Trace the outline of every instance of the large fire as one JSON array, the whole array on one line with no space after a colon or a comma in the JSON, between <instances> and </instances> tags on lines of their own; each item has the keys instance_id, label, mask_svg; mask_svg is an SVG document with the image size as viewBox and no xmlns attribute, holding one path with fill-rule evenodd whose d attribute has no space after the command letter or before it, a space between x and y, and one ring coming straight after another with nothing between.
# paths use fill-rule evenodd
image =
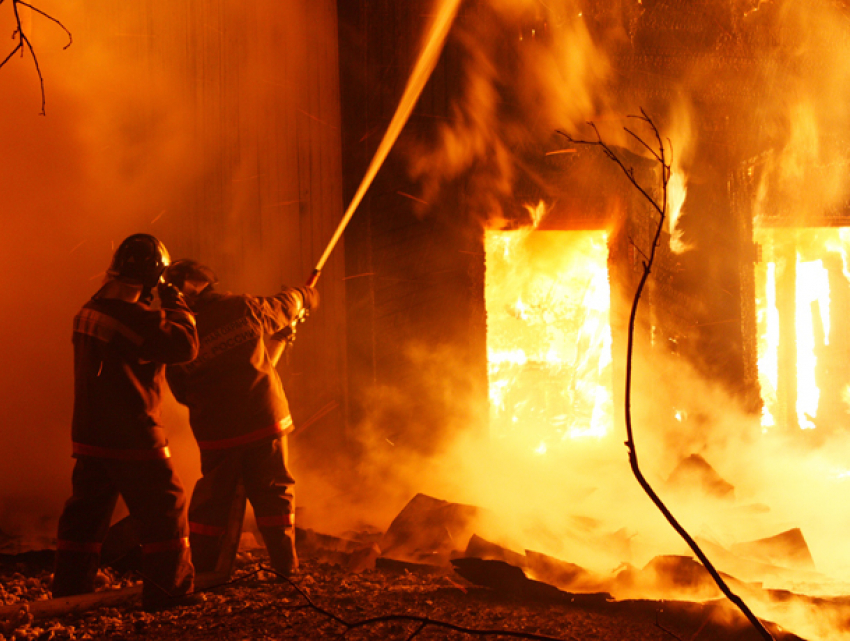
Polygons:
<instances>
[{"instance_id":1,"label":"large fire","mask_svg":"<svg viewBox=\"0 0 850 641\"><path fill-rule=\"evenodd\" d=\"M612 420L611 334L609 320L610 294L607 265L607 234L603 231L542 231L528 229L515 231L486 231L486 282L487 340L492 434L496 437L512 439L520 446L542 453L570 438L604 436L610 429Z\"/></svg>"},{"instance_id":2,"label":"large fire","mask_svg":"<svg viewBox=\"0 0 850 641\"><path fill-rule=\"evenodd\" d=\"M764 404L762 425L766 428L835 429L847 415L850 369L846 356L847 341L841 337L841 328L835 326L831 319L846 317L850 286L847 269L847 251L850 246L850 228L760 228L754 236L761 249L761 260L756 266L756 274L759 377Z\"/></svg>"}]
</instances>

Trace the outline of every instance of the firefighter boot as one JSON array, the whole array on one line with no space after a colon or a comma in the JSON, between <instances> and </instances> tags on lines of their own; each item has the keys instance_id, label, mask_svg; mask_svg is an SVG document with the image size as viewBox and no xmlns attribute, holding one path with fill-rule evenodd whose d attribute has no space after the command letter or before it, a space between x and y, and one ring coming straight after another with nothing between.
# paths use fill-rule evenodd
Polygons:
<instances>
[{"instance_id":1,"label":"firefighter boot","mask_svg":"<svg viewBox=\"0 0 850 641\"><path fill-rule=\"evenodd\" d=\"M89 552L70 550L58 550L55 559L54 575L52 583L52 594L54 598L83 594L93 592L95 588L94 584L99 564L100 554L96 552Z\"/></svg>"},{"instance_id":2,"label":"firefighter boot","mask_svg":"<svg viewBox=\"0 0 850 641\"><path fill-rule=\"evenodd\" d=\"M142 599L143 610L153 611L178 605L193 604L189 594L193 590L194 576L194 568L191 562L191 555L188 545L184 548L168 550L145 551L143 558L142 571L143 582Z\"/></svg>"},{"instance_id":3,"label":"firefighter boot","mask_svg":"<svg viewBox=\"0 0 850 641\"><path fill-rule=\"evenodd\" d=\"M272 568L283 577L290 577L298 569L298 562L295 544L295 535L294 526L285 528L261 528L261 534L270 558Z\"/></svg>"}]
</instances>

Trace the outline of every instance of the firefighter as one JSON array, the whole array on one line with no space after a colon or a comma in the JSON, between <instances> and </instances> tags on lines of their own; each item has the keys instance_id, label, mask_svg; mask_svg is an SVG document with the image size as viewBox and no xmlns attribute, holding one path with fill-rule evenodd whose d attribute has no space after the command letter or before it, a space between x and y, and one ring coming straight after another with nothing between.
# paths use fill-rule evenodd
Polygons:
<instances>
[{"instance_id":1,"label":"firefighter","mask_svg":"<svg viewBox=\"0 0 850 641\"><path fill-rule=\"evenodd\" d=\"M74 318L74 404L72 424L73 455L76 460L72 477L72 494L59 518L55 567L52 589L54 598L93 592L100 553L119 494L140 526L139 537L142 544L143 608L153 610L201 601L199 595L192 595L194 573L189 545L184 488L171 463L168 444L160 423L161 393L166 364L190 361L197 355L199 342L194 318L177 289L161 282L161 276L170 261L166 247L156 238L146 234L135 234L125 239L115 251L104 284ZM150 308L154 289L158 289L160 309Z\"/></svg>"},{"instance_id":2,"label":"firefighter","mask_svg":"<svg viewBox=\"0 0 850 641\"><path fill-rule=\"evenodd\" d=\"M199 355L193 362L168 367L166 376L175 398L189 408L190 424L200 450L202 476L194 488L189 509L190 536L194 560L198 573L217 569L230 514L241 483L253 508L257 525L275 571L287 577L299 566L295 545L293 479L286 465L286 436L292 429L292 419L282 384L264 340L286 329L318 304L318 292L312 287L286 288L270 298L220 293L214 289L218 279L210 268L191 259L175 261L166 271L163 279L182 291L196 318L200 341Z\"/></svg>"}]
</instances>

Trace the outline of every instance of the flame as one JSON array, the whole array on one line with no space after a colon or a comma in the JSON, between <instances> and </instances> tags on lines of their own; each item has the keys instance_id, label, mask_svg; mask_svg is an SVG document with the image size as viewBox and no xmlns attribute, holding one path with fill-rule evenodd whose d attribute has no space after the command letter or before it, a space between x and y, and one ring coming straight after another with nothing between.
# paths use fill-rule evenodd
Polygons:
<instances>
[{"instance_id":1,"label":"flame","mask_svg":"<svg viewBox=\"0 0 850 641\"><path fill-rule=\"evenodd\" d=\"M816 374L818 342L828 345L828 314L825 318L820 310L829 310L829 286L826 271L821 260L801 262L798 256L797 273L796 317L797 329L797 368L798 390L797 409L798 423L802 429L813 429L815 425L812 419L817 416L820 391L816 383ZM819 342L817 336L823 337ZM817 313L812 312L817 309Z\"/></svg>"},{"instance_id":2,"label":"flame","mask_svg":"<svg viewBox=\"0 0 850 641\"><path fill-rule=\"evenodd\" d=\"M778 228L756 230L756 238L763 250L764 262L756 267L757 326L759 335L758 368L764 406L761 426L766 429L777 426L792 426L804 429L813 429L822 423L831 425L850 408L850 397L847 393L850 371L843 354L847 343L835 345L831 317L841 303L833 297L832 287L838 287L850 292L847 270L847 254L850 247L850 230L833 228L796 229ZM782 383L783 374L791 379L790 385Z\"/></svg>"},{"instance_id":3,"label":"flame","mask_svg":"<svg viewBox=\"0 0 850 641\"><path fill-rule=\"evenodd\" d=\"M776 304L776 262L770 262L756 270L756 286L761 295L757 294L757 325L759 333L758 370L763 403L762 424L764 428L776 426L775 414L777 405L779 335L779 316Z\"/></svg>"},{"instance_id":4,"label":"flame","mask_svg":"<svg viewBox=\"0 0 850 641\"><path fill-rule=\"evenodd\" d=\"M607 270L607 234L603 231L543 231L528 228L514 231L487 231L485 237L487 269L485 284L491 428L495 437L515 439L531 451L541 454L551 451L558 443L571 438L606 435L612 420L611 337L609 322L610 292ZM545 210L529 207L533 219Z\"/></svg>"},{"instance_id":5,"label":"flame","mask_svg":"<svg viewBox=\"0 0 850 641\"><path fill-rule=\"evenodd\" d=\"M532 220L532 228L537 229L540 223L547 212L545 203L541 200L536 206L526 205L525 207L529 214Z\"/></svg>"},{"instance_id":6,"label":"flame","mask_svg":"<svg viewBox=\"0 0 850 641\"><path fill-rule=\"evenodd\" d=\"M670 247L673 252L679 254L689 250L691 246L682 240L682 231L678 226L680 219L682 210L687 194L687 181L684 172L673 168L667 187L668 215L668 220L670 236Z\"/></svg>"}]
</instances>

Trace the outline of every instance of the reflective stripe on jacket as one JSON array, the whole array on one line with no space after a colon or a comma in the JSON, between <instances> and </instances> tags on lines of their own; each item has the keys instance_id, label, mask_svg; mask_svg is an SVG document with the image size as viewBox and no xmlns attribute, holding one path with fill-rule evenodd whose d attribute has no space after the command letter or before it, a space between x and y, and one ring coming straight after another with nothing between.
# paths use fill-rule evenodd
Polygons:
<instances>
[{"instance_id":1,"label":"reflective stripe on jacket","mask_svg":"<svg viewBox=\"0 0 850 641\"><path fill-rule=\"evenodd\" d=\"M290 324L302 308L303 294L296 288L288 288L271 297L258 297L209 291L202 294L192 305L198 328L200 347L198 356L193 362L167 367L167 380L177 400L189 407L190 425L201 449L227 449L291 430L291 419L288 403L279 377L267 353L264 337L272 335Z\"/></svg>"}]
</instances>

